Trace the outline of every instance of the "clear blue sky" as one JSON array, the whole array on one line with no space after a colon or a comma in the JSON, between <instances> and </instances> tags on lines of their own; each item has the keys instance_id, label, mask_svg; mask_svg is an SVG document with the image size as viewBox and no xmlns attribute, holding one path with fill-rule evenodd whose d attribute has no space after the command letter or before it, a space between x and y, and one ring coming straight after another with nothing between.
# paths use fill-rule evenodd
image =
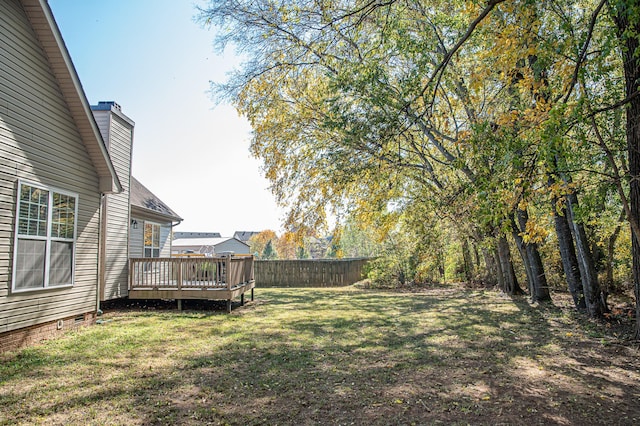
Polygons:
<instances>
[{"instance_id":1,"label":"clear blue sky","mask_svg":"<svg viewBox=\"0 0 640 426\"><path fill-rule=\"evenodd\" d=\"M277 207L260 170L260 162L249 155L250 126L228 105L215 105L209 94L209 81L224 81L227 72L240 63L231 51L219 56L213 49L214 30L206 30L194 21L195 5L205 3L179 0L48 0L71 56L89 102L114 101L121 105L123 112L135 122L132 174L185 219L177 231L214 231L230 237L235 230L254 231L273 229L279 234L282 213Z\"/></svg>"}]
</instances>

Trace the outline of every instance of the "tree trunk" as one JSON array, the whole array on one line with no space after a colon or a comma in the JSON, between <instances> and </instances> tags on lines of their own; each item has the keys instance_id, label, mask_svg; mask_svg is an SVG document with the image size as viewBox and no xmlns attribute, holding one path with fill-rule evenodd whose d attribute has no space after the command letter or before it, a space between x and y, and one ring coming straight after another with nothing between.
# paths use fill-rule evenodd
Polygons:
<instances>
[{"instance_id":1,"label":"tree trunk","mask_svg":"<svg viewBox=\"0 0 640 426\"><path fill-rule=\"evenodd\" d=\"M524 242L524 246L530 269L532 278L532 290L531 295L532 301L536 302L550 301L551 299L545 273L544 268L537 244L533 242ZM518 209L516 213L518 220L519 228L521 232L526 231L526 227L528 220L528 213L526 209L522 210Z\"/></svg>"},{"instance_id":2,"label":"tree trunk","mask_svg":"<svg viewBox=\"0 0 640 426\"><path fill-rule=\"evenodd\" d=\"M629 155L630 191L630 200L632 217L628 220L637 222L640 217L640 97L636 97L630 103L627 109L627 139ZM640 242L637 235L632 232L632 246L634 290L636 302L636 327L634 335L636 340L640 340ZM634 72L630 77L631 71L625 73L627 81L628 92L637 90L637 82L640 78L640 58L634 57L629 53L629 57L625 62L625 71L627 67L632 68L632 66L627 63L633 61ZM634 50L637 54L637 39L636 41ZM637 35L640 28L635 29ZM629 82L632 78L634 83Z\"/></svg>"},{"instance_id":3,"label":"tree trunk","mask_svg":"<svg viewBox=\"0 0 640 426\"><path fill-rule=\"evenodd\" d=\"M607 249L604 262L605 282L603 286L603 301L608 312L609 312L605 297L614 290L614 267L615 245L621 229L621 225L619 222L614 231L609 237L607 243ZM622 217L621 221L625 219Z\"/></svg>"},{"instance_id":4,"label":"tree trunk","mask_svg":"<svg viewBox=\"0 0 640 426\"><path fill-rule=\"evenodd\" d=\"M526 250L524 240L520 232L520 230L514 218L512 216L512 235L522 259L527 279L528 288L530 293L531 298L533 299L535 292L534 285L534 281L533 274L529 260Z\"/></svg>"},{"instance_id":5,"label":"tree trunk","mask_svg":"<svg viewBox=\"0 0 640 426\"><path fill-rule=\"evenodd\" d=\"M496 263L495 251L489 249L483 244L481 242L486 241L486 236L481 233L478 229L472 229L472 236L471 236L476 257L476 276L487 284L494 285L497 283L498 271Z\"/></svg>"},{"instance_id":6,"label":"tree trunk","mask_svg":"<svg viewBox=\"0 0 640 426\"><path fill-rule=\"evenodd\" d=\"M580 270L573 241L571 226L569 225L566 208L563 207L559 212L557 208L557 198L552 199L555 227L563 269L568 287L577 309L582 310L586 309L581 277Z\"/></svg>"},{"instance_id":7,"label":"tree trunk","mask_svg":"<svg viewBox=\"0 0 640 426\"><path fill-rule=\"evenodd\" d=\"M494 259L494 263L496 267L497 273L496 275L498 283L498 286L503 292L507 286L505 280L501 261L499 248L496 245L494 256L493 254Z\"/></svg>"},{"instance_id":8,"label":"tree trunk","mask_svg":"<svg viewBox=\"0 0 640 426\"><path fill-rule=\"evenodd\" d=\"M576 194L572 193L567 196L567 210L568 214L567 219L571 225L574 234L578 263L582 280L583 292L588 315L592 317L597 317L602 315L606 310L602 301L600 287L598 282L596 270L586 234L583 224L576 221L574 212L578 205L578 200Z\"/></svg>"},{"instance_id":9,"label":"tree trunk","mask_svg":"<svg viewBox=\"0 0 640 426\"><path fill-rule=\"evenodd\" d=\"M482 253L484 260L486 268L484 280L491 285L495 285L496 283L500 283L499 279L500 273L498 266L497 258L495 253L486 248L482 248Z\"/></svg>"},{"instance_id":10,"label":"tree trunk","mask_svg":"<svg viewBox=\"0 0 640 426\"><path fill-rule=\"evenodd\" d=\"M534 291L532 295L532 300L535 302L547 302L551 300L549 289L544 268L538 247L536 243L525 243L526 250L534 280Z\"/></svg>"},{"instance_id":11,"label":"tree trunk","mask_svg":"<svg viewBox=\"0 0 640 426\"><path fill-rule=\"evenodd\" d=\"M478 248L477 244L473 241L472 245L475 262L475 268L478 272L478 276L479 276L481 268L482 268L479 251Z\"/></svg>"},{"instance_id":12,"label":"tree trunk","mask_svg":"<svg viewBox=\"0 0 640 426\"><path fill-rule=\"evenodd\" d=\"M579 269L586 310L588 315L592 317L597 317L602 315L606 310L602 298L595 265L593 257L585 230L584 225L576 220L575 212L578 207L578 199L576 193L572 192L566 196L566 213L565 217L573 235L575 246L576 257ZM570 175L562 174L561 178L568 186L571 182ZM562 164L561 158L556 157L553 161L556 171L559 163Z\"/></svg>"},{"instance_id":13,"label":"tree trunk","mask_svg":"<svg viewBox=\"0 0 640 426\"><path fill-rule=\"evenodd\" d=\"M632 246L634 290L636 302L636 320L635 339L640 340L640 243L639 238L633 230L638 228L638 218L640 218L640 98L637 94L640 80L640 42L639 38L640 30L640 20L636 14L639 4L638 0L618 1L612 8L614 20L618 30L618 38L621 44L622 60L625 79L625 91L626 97L631 99L626 108L626 132L630 179L630 192L629 197L631 214L628 219L632 228Z\"/></svg>"},{"instance_id":14,"label":"tree trunk","mask_svg":"<svg viewBox=\"0 0 640 426\"><path fill-rule=\"evenodd\" d=\"M505 236L502 234L498 240L498 247L499 265L502 278L502 285L501 287L504 292L510 295L522 294L523 292L518 283L514 268L511 260L511 256L508 242Z\"/></svg>"},{"instance_id":15,"label":"tree trunk","mask_svg":"<svg viewBox=\"0 0 640 426\"><path fill-rule=\"evenodd\" d=\"M473 281L474 272L473 269L474 267L469 246L468 240L464 237L462 243L462 247L464 266L464 272L466 281L470 283Z\"/></svg>"}]
</instances>

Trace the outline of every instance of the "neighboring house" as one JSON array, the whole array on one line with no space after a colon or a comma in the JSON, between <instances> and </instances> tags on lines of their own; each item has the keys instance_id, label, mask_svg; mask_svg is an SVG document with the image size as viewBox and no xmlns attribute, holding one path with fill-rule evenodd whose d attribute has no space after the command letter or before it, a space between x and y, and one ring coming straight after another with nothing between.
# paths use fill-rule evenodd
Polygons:
<instances>
[{"instance_id":1,"label":"neighboring house","mask_svg":"<svg viewBox=\"0 0 640 426\"><path fill-rule=\"evenodd\" d=\"M259 234L259 232L253 231L236 231L233 236L233 238L235 238L243 242L248 243L251 237L252 237Z\"/></svg>"},{"instance_id":2,"label":"neighboring house","mask_svg":"<svg viewBox=\"0 0 640 426\"><path fill-rule=\"evenodd\" d=\"M173 227L180 223L183 219L136 179L131 176L130 197L130 206L131 210L129 240L129 258L150 257L170 257L172 252L172 240L171 235Z\"/></svg>"},{"instance_id":3,"label":"neighboring house","mask_svg":"<svg viewBox=\"0 0 640 426\"><path fill-rule=\"evenodd\" d=\"M54 334L60 330L94 322L98 299L101 199L102 195L122 190L118 178L70 58L46 0L0 0L0 201L0 341L0 351L23 345Z\"/></svg>"},{"instance_id":4,"label":"neighboring house","mask_svg":"<svg viewBox=\"0 0 640 426\"><path fill-rule=\"evenodd\" d=\"M173 239L194 238L221 238L221 234L217 232L173 232Z\"/></svg>"},{"instance_id":5,"label":"neighboring house","mask_svg":"<svg viewBox=\"0 0 640 426\"><path fill-rule=\"evenodd\" d=\"M240 254L251 254L249 245L235 238L183 238L173 240L172 245L172 254L197 253L211 255L219 255L227 253Z\"/></svg>"},{"instance_id":6,"label":"neighboring house","mask_svg":"<svg viewBox=\"0 0 640 426\"><path fill-rule=\"evenodd\" d=\"M128 255L130 212L130 192L131 168L134 122L122 113L121 107L116 102L99 102L99 104L90 106L107 148L111 159L122 187L122 191L116 194L110 194L103 197L101 230L103 246L101 250L102 256L101 268L100 299L102 301L125 297L128 293Z\"/></svg>"}]
</instances>

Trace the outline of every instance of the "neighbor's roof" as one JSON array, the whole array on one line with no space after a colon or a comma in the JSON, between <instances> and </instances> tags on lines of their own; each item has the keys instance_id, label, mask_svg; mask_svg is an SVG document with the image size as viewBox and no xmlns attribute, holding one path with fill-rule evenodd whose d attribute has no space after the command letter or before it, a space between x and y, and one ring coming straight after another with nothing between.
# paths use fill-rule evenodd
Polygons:
<instances>
[{"instance_id":1,"label":"neighbor's roof","mask_svg":"<svg viewBox=\"0 0 640 426\"><path fill-rule=\"evenodd\" d=\"M178 239L185 238L185 239L192 238L221 238L221 234L217 232L190 232L178 231L173 233L174 239Z\"/></svg>"},{"instance_id":2,"label":"neighbor's roof","mask_svg":"<svg viewBox=\"0 0 640 426\"><path fill-rule=\"evenodd\" d=\"M154 214L158 214L168 218L169 219L179 221L184 220L161 200L137 180L135 177L131 176L130 187L130 203L132 208L138 208Z\"/></svg>"},{"instance_id":3,"label":"neighbor's roof","mask_svg":"<svg viewBox=\"0 0 640 426\"><path fill-rule=\"evenodd\" d=\"M106 147L92 113L89 104L70 56L52 13L46 0L21 0L25 12L46 55L64 98L94 167L100 180L100 192L122 192L122 187L119 181Z\"/></svg>"},{"instance_id":4,"label":"neighbor's roof","mask_svg":"<svg viewBox=\"0 0 640 426\"><path fill-rule=\"evenodd\" d=\"M246 245L247 244L233 237L224 237L220 238L182 238L176 239L172 241L172 247L187 246L215 246L220 244L231 240L235 240L239 243Z\"/></svg>"},{"instance_id":5,"label":"neighbor's roof","mask_svg":"<svg viewBox=\"0 0 640 426\"><path fill-rule=\"evenodd\" d=\"M235 238L241 241L246 242L253 236L259 234L259 232L255 231L236 231L234 234L234 238Z\"/></svg>"}]
</instances>

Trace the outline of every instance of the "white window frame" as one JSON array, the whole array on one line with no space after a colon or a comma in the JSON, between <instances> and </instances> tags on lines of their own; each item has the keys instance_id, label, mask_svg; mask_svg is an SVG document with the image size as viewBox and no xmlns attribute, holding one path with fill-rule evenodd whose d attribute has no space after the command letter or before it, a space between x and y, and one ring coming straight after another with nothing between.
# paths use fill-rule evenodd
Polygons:
<instances>
[{"instance_id":1,"label":"white window frame","mask_svg":"<svg viewBox=\"0 0 640 426\"><path fill-rule=\"evenodd\" d=\"M14 241L12 277L12 292L18 293L23 292L30 292L70 287L74 286L76 265L77 237L78 215L79 195L75 193L50 186L24 180L18 180L17 185L15 212ZM17 271L19 252L18 248L20 240L41 241L45 242L43 281L43 285L39 287L17 288ZM24 186L40 189L48 192L47 201L46 231L44 236L23 234L20 233L20 210L22 205L21 194ZM73 236L70 238L66 237L52 236L53 226L53 205L54 193L74 198L75 199L73 212ZM70 282L50 284L52 243L57 242L71 243L71 261Z\"/></svg>"},{"instance_id":2,"label":"white window frame","mask_svg":"<svg viewBox=\"0 0 640 426\"><path fill-rule=\"evenodd\" d=\"M162 228L161 224L154 222L148 221L144 221L143 226L143 257L156 258L161 257L162 251ZM151 236L152 243L151 247L146 245L146 226L149 225L153 227L157 227L158 231L158 246L153 246L153 228L152 231L152 238ZM151 256L146 256L147 249L151 249ZM158 256L153 256L153 251L158 250Z\"/></svg>"}]
</instances>

